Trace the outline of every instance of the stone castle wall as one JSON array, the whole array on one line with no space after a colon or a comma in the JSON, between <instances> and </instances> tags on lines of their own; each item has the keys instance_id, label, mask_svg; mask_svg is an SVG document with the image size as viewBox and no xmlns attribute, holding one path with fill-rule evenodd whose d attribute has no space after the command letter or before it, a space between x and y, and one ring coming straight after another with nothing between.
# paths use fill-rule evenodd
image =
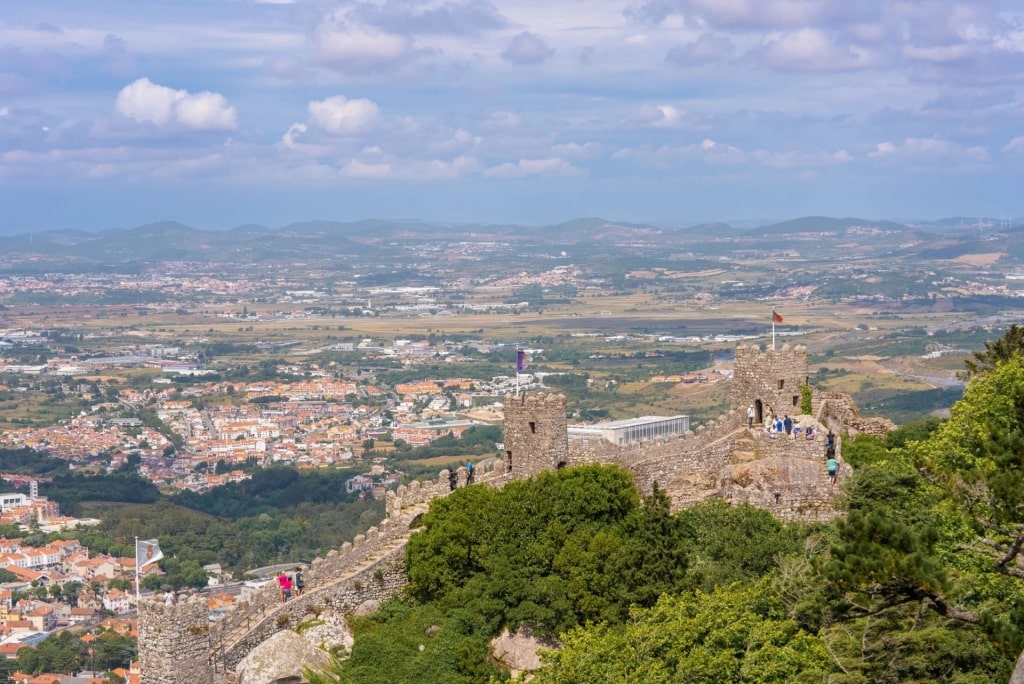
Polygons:
<instances>
[{"instance_id":1,"label":"stone castle wall","mask_svg":"<svg viewBox=\"0 0 1024 684\"><path fill-rule=\"evenodd\" d=\"M499 487L508 481L582 463L615 463L631 470L640 492L650 494L656 482L669 496L674 510L712 497L764 507L783 519L826 520L838 515L832 505L835 486L828 482L823 455L824 435L813 441L781 435L772 439L757 425L748 430L746 407L756 401L759 422L770 413L797 415L800 410L801 386L808 381L807 347L785 345L778 351L741 346L737 348L730 412L682 436L658 442L619 447L610 443L568 444L566 397L543 393L518 395L505 401L504 452L502 459L475 464L473 482ZM290 629L330 607L349 612L368 599L385 600L405 587L404 556L411 525L433 499L450 494L449 471L443 470L435 480L411 483L387 494L385 519L377 526L314 562L306 573L306 593L283 605L275 584L264 589L217 622L209 624L205 603L198 601L168 609L155 600L140 604L140 658L143 664L142 684L193 684L220 681L226 668L233 667L250 649L280 629ZM814 419L833 432L883 434L894 427L890 421L861 418L851 398L837 393L813 392ZM456 469L459 488L467 483L466 467ZM840 472L840 480L850 472L845 464Z\"/></svg>"},{"instance_id":2,"label":"stone castle wall","mask_svg":"<svg viewBox=\"0 0 1024 684\"><path fill-rule=\"evenodd\" d=\"M896 425L889 419L881 418L864 418L860 416L858 408L852 398L848 395L836 392L819 392L815 391L813 397L814 412L820 422L828 427L838 434L845 432L852 436L863 433L883 438L891 431L896 429Z\"/></svg>"},{"instance_id":3,"label":"stone castle wall","mask_svg":"<svg viewBox=\"0 0 1024 684\"><path fill-rule=\"evenodd\" d=\"M349 614L366 601L373 600L382 602L400 593L407 583L405 571L405 540L379 557L364 565L354 573L348 568L342 568L343 580L324 584L316 588L307 587L302 596L295 597L283 604L277 590L273 608L258 616L250 611L245 614L249 621L244 630L229 631L219 623L213 623L210 632L210 645L221 670L234 668L252 649L278 631L293 630L303 622L314 620L329 607Z\"/></svg>"},{"instance_id":4,"label":"stone castle wall","mask_svg":"<svg viewBox=\"0 0 1024 684\"><path fill-rule=\"evenodd\" d=\"M138 618L140 668L142 673L142 681L148 684L169 684L211 682L215 680L210 658L209 619L209 609L205 598L195 597L167 607L159 600L149 600L139 607Z\"/></svg>"},{"instance_id":5,"label":"stone castle wall","mask_svg":"<svg viewBox=\"0 0 1024 684\"><path fill-rule=\"evenodd\" d=\"M662 442L646 443L618 446L606 442L592 443L585 445L575 441L570 447L570 463L612 463L620 465L632 471L638 488L644 494L650 494L656 481L663 490L679 477L697 473L714 473L729 462L732 449L731 434L745 424L746 418L736 410L685 434ZM681 507L686 502L673 500L673 508Z\"/></svg>"},{"instance_id":6,"label":"stone castle wall","mask_svg":"<svg viewBox=\"0 0 1024 684\"><path fill-rule=\"evenodd\" d=\"M791 346L785 343L778 351L769 349L763 350L756 346L741 345L736 348L734 370L730 399L731 408L745 412L747 406L754 404L758 421L763 421L765 417L774 414L781 416L800 414L801 386L809 383L808 349L804 345Z\"/></svg>"},{"instance_id":7,"label":"stone castle wall","mask_svg":"<svg viewBox=\"0 0 1024 684\"><path fill-rule=\"evenodd\" d=\"M565 396L542 393L534 394L524 394L507 398L504 408L505 414L503 439L505 445L504 464L505 472L515 479L532 476L540 472L554 470L569 465L568 435L566 401Z\"/></svg>"}]
</instances>

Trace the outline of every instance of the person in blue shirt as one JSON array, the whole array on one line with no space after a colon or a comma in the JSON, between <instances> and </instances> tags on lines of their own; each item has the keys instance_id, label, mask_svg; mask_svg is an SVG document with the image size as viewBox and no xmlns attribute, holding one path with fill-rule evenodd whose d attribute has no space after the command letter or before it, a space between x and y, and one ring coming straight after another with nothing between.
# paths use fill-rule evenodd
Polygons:
<instances>
[{"instance_id":1,"label":"person in blue shirt","mask_svg":"<svg viewBox=\"0 0 1024 684\"><path fill-rule=\"evenodd\" d=\"M473 483L474 469L473 463L471 461L467 461L466 467L467 473L467 485Z\"/></svg>"},{"instance_id":2,"label":"person in blue shirt","mask_svg":"<svg viewBox=\"0 0 1024 684\"><path fill-rule=\"evenodd\" d=\"M828 474L830 483L834 485L836 481L838 465L838 462L833 453L833 455L828 458L827 463Z\"/></svg>"}]
</instances>

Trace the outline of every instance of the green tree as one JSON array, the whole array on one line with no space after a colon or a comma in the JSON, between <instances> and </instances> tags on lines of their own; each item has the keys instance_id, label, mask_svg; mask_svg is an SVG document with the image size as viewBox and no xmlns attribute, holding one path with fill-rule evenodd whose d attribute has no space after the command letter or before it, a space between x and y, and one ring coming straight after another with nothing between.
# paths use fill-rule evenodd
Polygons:
<instances>
[{"instance_id":1,"label":"green tree","mask_svg":"<svg viewBox=\"0 0 1024 684\"><path fill-rule=\"evenodd\" d=\"M973 359L965 360L966 372L967 377L983 374L995 370L998 364L1007 361L1024 352L1024 326L1012 324L1003 337L993 341L985 341L983 351L973 353Z\"/></svg>"},{"instance_id":2,"label":"green tree","mask_svg":"<svg viewBox=\"0 0 1024 684\"><path fill-rule=\"evenodd\" d=\"M563 636L564 648L543 653L545 665L533 680L539 684L590 684L594 682L665 684L672 682L755 682L760 683L821 682L838 669L821 640L799 629L794 622L786 618L782 604L766 580L745 587L739 583L708 594L701 592L673 597L665 596L652 608L633 610L631 622L619 627L604 625L574 629Z\"/></svg>"}]
</instances>

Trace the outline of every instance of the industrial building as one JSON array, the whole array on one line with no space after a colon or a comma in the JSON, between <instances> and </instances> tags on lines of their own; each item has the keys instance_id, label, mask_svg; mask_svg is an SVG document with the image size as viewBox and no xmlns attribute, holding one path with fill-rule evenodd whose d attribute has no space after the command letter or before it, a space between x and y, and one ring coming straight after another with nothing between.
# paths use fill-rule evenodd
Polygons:
<instances>
[{"instance_id":1,"label":"industrial building","mask_svg":"<svg viewBox=\"0 0 1024 684\"><path fill-rule=\"evenodd\" d=\"M570 442L581 442L586 444L591 440L602 440L617 445L624 445L644 442L663 441L672 436L685 434L689 429L689 416L683 415L669 416L645 416L637 418L613 421L586 426L568 426L568 438Z\"/></svg>"}]
</instances>

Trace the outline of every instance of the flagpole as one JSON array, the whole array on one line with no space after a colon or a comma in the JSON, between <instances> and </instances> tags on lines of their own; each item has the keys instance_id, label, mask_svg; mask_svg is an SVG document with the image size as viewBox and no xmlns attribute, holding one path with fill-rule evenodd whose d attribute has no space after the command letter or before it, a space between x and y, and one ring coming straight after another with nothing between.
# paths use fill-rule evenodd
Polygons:
<instances>
[{"instance_id":1,"label":"flagpole","mask_svg":"<svg viewBox=\"0 0 1024 684\"><path fill-rule=\"evenodd\" d=\"M136 557L135 578L136 602L136 608L138 611L138 605L140 598L140 580L139 561L138 552L139 548L137 535L135 538L135 549Z\"/></svg>"},{"instance_id":2,"label":"flagpole","mask_svg":"<svg viewBox=\"0 0 1024 684\"><path fill-rule=\"evenodd\" d=\"M772 315L772 351L774 352L776 347L775 342L775 324L776 314L773 308Z\"/></svg>"},{"instance_id":3,"label":"flagpole","mask_svg":"<svg viewBox=\"0 0 1024 684\"><path fill-rule=\"evenodd\" d=\"M520 394L520 376L521 354L521 350L517 345L516 352L516 376L515 395L517 398Z\"/></svg>"}]
</instances>

